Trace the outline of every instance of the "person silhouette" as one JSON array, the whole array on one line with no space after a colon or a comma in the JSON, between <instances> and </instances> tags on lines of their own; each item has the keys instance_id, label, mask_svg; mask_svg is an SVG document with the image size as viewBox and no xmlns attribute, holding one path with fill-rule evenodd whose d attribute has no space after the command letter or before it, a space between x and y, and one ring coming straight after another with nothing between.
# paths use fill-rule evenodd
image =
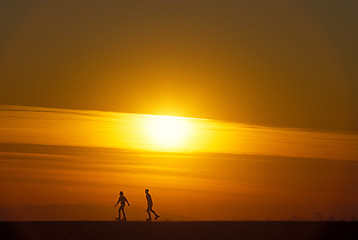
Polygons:
<instances>
[{"instance_id":1,"label":"person silhouette","mask_svg":"<svg viewBox=\"0 0 358 240\"><path fill-rule=\"evenodd\" d=\"M124 195L122 191L121 190L119 194L120 196L115 206L116 207L120 201L121 205L119 208L119 215L117 219L116 217L116 220L121 221L127 221L126 216L124 210L125 205L126 201L129 207L130 205L127 199ZM123 213L123 219L121 219L121 210Z\"/></svg>"},{"instance_id":2,"label":"person silhouette","mask_svg":"<svg viewBox=\"0 0 358 240\"><path fill-rule=\"evenodd\" d=\"M147 211L149 218L146 219L146 221L150 221L152 220L151 215L150 211L151 212L154 213L155 217L155 220L157 220L160 216L157 214L155 212L152 208L153 206L153 202L150 194L149 193L149 189L145 189L147 203L147 207L148 206L146 211Z\"/></svg>"}]
</instances>

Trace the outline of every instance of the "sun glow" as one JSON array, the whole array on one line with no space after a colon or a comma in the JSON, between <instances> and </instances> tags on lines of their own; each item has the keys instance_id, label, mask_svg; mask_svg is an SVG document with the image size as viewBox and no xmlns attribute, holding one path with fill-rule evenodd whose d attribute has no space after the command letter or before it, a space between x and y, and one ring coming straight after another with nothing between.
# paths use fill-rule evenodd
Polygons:
<instances>
[{"instance_id":1,"label":"sun glow","mask_svg":"<svg viewBox=\"0 0 358 240\"><path fill-rule=\"evenodd\" d=\"M185 141L189 134L189 124L188 120L182 117L164 116L152 116L148 119L147 124L148 134L152 143L157 147L168 149L176 149L183 148Z\"/></svg>"}]
</instances>

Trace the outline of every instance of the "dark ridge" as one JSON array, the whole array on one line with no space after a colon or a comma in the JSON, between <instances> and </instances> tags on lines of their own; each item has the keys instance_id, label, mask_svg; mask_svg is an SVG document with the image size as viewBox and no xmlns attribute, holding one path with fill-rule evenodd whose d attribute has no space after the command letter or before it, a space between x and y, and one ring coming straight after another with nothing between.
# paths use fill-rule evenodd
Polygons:
<instances>
[{"instance_id":1,"label":"dark ridge","mask_svg":"<svg viewBox=\"0 0 358 240\"><path fill-rule=\"evenodd\" d=\"M303 239L307 240L328 239L358 239L358 233L356 230L358 226L358 222L213 222L124 222L126 223L104 221L100 222L96 221L58 222L0 222L0 228L3 239L17 239L36 240L40 239L63 240L80 239L103 240L119 239L174 240L184 239L188 240L235 239L242 239L249 240L253 239L262 240L271 239L296 240Z\"/></svg>"}]
</instances>

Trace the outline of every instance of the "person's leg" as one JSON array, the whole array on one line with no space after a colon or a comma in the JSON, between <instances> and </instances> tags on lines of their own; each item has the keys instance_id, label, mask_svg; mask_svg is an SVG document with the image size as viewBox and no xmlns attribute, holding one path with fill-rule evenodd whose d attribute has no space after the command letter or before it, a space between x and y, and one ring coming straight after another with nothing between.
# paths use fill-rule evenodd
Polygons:
<instances>
[{"instance_id":1,"label":"person's leg","mask_svg":"<svg viewBox=\"0 0 358 240\"><path fill-rule=\"evenodd\" d=\"M147 210L146 210L148 214L149 218L146 220L151 220L150 207L148 206Z\"/></svg>"},{"instance_id":2,"label":"person's leg","mask_svg":"<svg viewBox=\"0 0 358 240\"><path fill-rule=\"evenodd\" d=\"M156 220L159 216L158 213L157 215L153 209L149 210L154 213L155 217Z\"/></svg>"},{"instance_id":3,"label":"person's leg","mask_svg":"<svg viewBox=\"0 0 358 240\"><path fill-rule=\"evenodd\" d=\"M153 213L154 213L155 216L157 216L157 215L153 209L149 210Z\"/></svg>"},{"instance_id":4,"label":"person's leg","mask_svg":"<svg viewBox=\"0 0 358 240\"><path fill-rule=\"evenodd\" d=\"M123 216L123 220L126 221L126 216L124 211L124 207L122 208Z\"/></svg>"},{"instance_id":5,"label":"person's leg","mask_svg":"<svg viewBox=\"0 0 358 240\"><path fill-rule=\"evenodd\" d=\"M122 207L119 208L119 214L118 219L120 222L121 218L121 213Z\"/></svg>"}]
</instances>

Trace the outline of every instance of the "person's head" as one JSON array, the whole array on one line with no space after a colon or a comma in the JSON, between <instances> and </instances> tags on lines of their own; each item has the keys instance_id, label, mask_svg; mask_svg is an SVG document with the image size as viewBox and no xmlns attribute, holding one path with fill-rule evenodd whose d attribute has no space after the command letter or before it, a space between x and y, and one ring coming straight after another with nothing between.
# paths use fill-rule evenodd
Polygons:
<instances>
[{"instance_id":1,"label":"person's head","mask_svg":"<svg viewBox=\"0 0 358 240\"><path fill-rule=\"evenodd\" d=\"M145 189L145 193L149 193L149 189Z\"/></svg>"},{"instance_id":2,"label":"person's head","mask_svg":"<svg viewBox=\"0 0 358 240\"><path fill-rule=\"evenodd\" d=\"M121 196L123 196L123 192L121 190L119 194Z\"/></svg>"}]
</instances>

